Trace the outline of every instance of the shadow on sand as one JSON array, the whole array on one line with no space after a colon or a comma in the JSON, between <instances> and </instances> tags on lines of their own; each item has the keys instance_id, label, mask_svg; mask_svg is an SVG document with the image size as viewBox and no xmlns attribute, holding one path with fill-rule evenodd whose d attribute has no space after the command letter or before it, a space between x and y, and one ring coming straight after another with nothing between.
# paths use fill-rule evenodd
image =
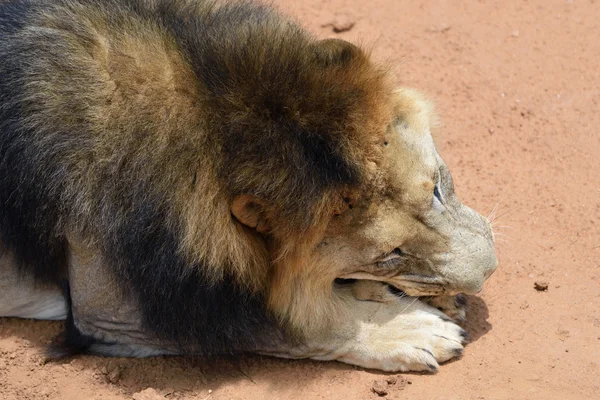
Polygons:
<instances>
[{"instance_id":1,"label":"shadow on sand","mask_svg":"<svg viewBox=\"0 0 600 400\"><path fill-rule=\"evenodd\" d=\"M468 308L467 311L467 319L463 326L468 332L472 343L476 341L492 329L492 325L488 322L489 314L487 305L480 297L467 295Z\"/></svg>"}]
</instances>

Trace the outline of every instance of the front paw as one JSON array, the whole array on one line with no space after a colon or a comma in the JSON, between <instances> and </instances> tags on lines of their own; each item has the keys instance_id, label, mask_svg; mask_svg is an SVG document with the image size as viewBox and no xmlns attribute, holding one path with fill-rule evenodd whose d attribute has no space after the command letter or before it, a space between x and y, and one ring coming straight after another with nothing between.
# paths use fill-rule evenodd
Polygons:
<instances>
[{"instance_id":1,"label":"front paw","mask_svg":"<svg viewBox=\"0 0 600 400\"><path fill-rule=\"evenodd\" d=\"M462 355L467 338L467 333L459 326L433 309L428 310L426 305L417 301L403 313L381 324L369 322L362 324L358 338L345 354L337 358L340 361L364 367L393 372L421 371L434 372L439 368L439 364Z\"/></svg>"},{"instance_id":2,"label":"front paw","mask_svg":"<svg viewBox=\"0 0 600 400\"><path fill-rule=\"evenodd\" d=\"M465 322L466 318L467 301L465 295L459 294L455 296L436 296L432 297L424 301L428 304L442 312L452 319L459 323Z\"/></svg>"}]
</instances>

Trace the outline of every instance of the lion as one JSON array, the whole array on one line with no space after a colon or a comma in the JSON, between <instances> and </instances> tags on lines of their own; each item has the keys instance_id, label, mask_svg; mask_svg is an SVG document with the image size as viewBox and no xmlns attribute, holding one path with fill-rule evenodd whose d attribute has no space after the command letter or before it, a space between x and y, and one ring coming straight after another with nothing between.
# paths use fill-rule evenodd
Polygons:
<instances>
[{"instance_id":1,"label":"lion","mask_svg":"<svg viewBox=\"0 0 600 400\"><path fill-rule=\"evenodd\" d=\"M476 294L497 266L490 221L458 201L449 170L437 151L431 133L438 121L430 101L413 89L396 87L387 67L372 62L368 51L343 40L319 40L270 7L245 1L219 3L197 0L14 0L0 3L0 244L0 316L66 320L61 342L50 350L55 358L78 353L140 357L167 354L215 355L248 352L280 357L338 361L385 371L436 371L439 364L461 355L468 335L457 323L465 316L460 293Z\"/></svg>"}]
</instances>

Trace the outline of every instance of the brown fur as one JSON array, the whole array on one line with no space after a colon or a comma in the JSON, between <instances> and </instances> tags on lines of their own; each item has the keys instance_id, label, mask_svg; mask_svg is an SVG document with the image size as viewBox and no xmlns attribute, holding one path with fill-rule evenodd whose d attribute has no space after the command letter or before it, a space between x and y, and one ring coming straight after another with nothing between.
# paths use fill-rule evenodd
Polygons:
<instances>
[{"instance_id":1,"label":"brown fur","mask_svg":"<svg viewBox=\"0 0 600 400\"><path fill-rule=\"evenodd\" d=\"M43 123L46 136L39 141L52 140L64 127L85 132L83 146L73 149L63 161L68 178L60 196L73 207L60 219L69 235L93 242L101 241L103 227L94 219L104 200L129 207L119 191L107 191L111 180L146 182L146 189L158 195L169 215L169 225L181 229L180 249L192 265L201 263L216 280L226 271L252 290L268 293L270 308L287 321L288 303L279 293L293 293L297 276L304 280L309 268L303 262L349 191L356 190L368 176L379 158L382 133L392 114L387 100L390 87L382 70L372 64L364 51L343 41L318 41L297 27L268 11L259 21L241 21L242 26L227 31L227 40L212 42L216 65L208 72L224 76L202 81L195 70L194 55L184 53L169 31L154 23L147 23L121 6L105 6L91 2L62 1L34 16L38 28L22 34L37 37L44 28L60 38L62 60L52 64L42 56L34 67L36 73L56 78L29 82L27 90L33 104L27 123L35 126ZM237 195L251 195L263 200L274 222L268 235L259 236L231 218L231 203ZM298 168L315 163L303 153L302 146L314 146L324 154L334 154L343 165L330 165L300 174ZM208 19L219 6L177 0L170 7ZM292 317L295 327L304 324L310 316ZM162 2L139 1L151 9ZM305 136L308 144L301 145L293 135Z\"/></svg>"},{"instance_id":2,"label":"brown fur","mask_svg":"<svg viewBox=\"0 0 600 400\"><path fill-rule=\"evenodd\" d=\"M463 226L488 247L489 227L478 215L463 210L454 195L451 180L431 141L430 129L437 123L430 104L410 90L394 91L385 70L371 62L369 54L354 45L338 40L319 41L294 24L266 8L242 2L223 5L190 0L58 0L30 11L27 27L0 46L1 51L15 45L30 62L19 82L6 81L19 89L20 127L6 126L5 138L15 129L17 139L26 136L33 164L14 167L25 183L19 190L31 190L52 206L46 217L50 237L83 244L106 256L123 251L133 262L120 272L126 277L148 266L134 263L150 250L174 265L183 257L185 268L175 273L188 277L199 271L210 287L231 277L238 288L260 298L286 331L304 337L325 332L341 320L351 320L352 312L348 298L338 293L333 281L340 276L384 281L417 294L431 294L402 274L409 270L430 278L450 271L432 294L453 293L462 287L452 279L454 265L442 264L440 254L469 253L457 244L446 216L456 208ZM446 214L432 212L432 194L439 176L446 176L444 191L449 200ZM404 245L412 258L402 266L387 269L380 260ZM141 244L135 235L156 230L164 236ZM27 222L12 224L35 236ZM8 158L15 145L9 137L4 154ZM8 195L2 201L20 211ZM2 183L8 194L16 183ZM492 258L474 260L490 266ZM3 99L10 110L12 99ZM19 251L19 244L6 244ZM166 247L171 239L176 249Z\"/></svg>"}]
</instances>

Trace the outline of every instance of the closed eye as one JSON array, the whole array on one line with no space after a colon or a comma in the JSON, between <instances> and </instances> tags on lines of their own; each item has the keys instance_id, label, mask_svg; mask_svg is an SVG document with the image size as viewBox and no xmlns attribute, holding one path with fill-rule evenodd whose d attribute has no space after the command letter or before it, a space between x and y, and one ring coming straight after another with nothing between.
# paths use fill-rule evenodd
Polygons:
<instances>
[{"instance_id":1,"label":"closed eye","mask_svg":"<svg viewBox=\"0 0 600 400\"><path fill-rule=\"evenodd\" d=\"M405 254L400 248L395 248L391 253L387 254L379 259L379 263L384 263L393 262L398 260L402 258Z\"/></svg>"}]
</instances>

